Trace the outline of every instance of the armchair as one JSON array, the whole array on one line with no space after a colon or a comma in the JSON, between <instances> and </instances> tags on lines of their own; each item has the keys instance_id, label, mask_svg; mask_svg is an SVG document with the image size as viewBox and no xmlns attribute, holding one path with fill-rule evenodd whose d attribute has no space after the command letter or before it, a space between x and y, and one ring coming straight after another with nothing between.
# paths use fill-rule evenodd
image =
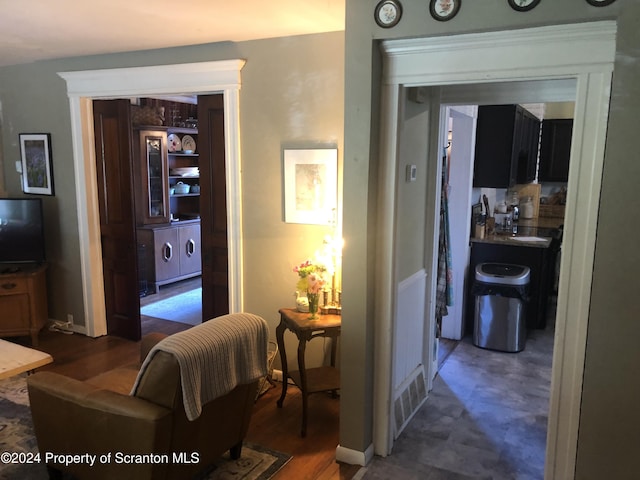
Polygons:
<instances>
[{"instance_id":1,"label":"armchair","mask_svg":"<svg viewBox=\"0 0 640 480\"><path fill-rule=\"evenodd\" d=\"M84 382L50 372L39 372L28 377L28 388L35 432L39 449L51 476L59 475L61 471L68 472L80 479L187 479L199 473L229 449L233 458L240 458L243 439L247 432L259 381L267 372L267 350L268 328L263 318L249 314L232 314L216 318L183 332L164 338L159 333L145 338L141 346L141 357L145 359L139 372L132 368L117 369ZM62 456L45 458L45 454L80 455L66 465Z\"/></svg>"}]
</instances>

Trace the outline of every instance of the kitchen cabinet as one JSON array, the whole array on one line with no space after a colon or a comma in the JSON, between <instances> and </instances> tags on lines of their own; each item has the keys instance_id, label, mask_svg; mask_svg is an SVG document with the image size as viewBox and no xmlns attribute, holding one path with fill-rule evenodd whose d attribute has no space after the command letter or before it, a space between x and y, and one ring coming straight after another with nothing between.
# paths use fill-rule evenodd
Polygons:
<instances>
[{"instance_id":1,"label":"kitchen cabinet","mask_svg":"<svg viewBox=\"0 0 640 480\"><path fill-rule=\"evenodd\" d=\"M535 116L519 105L488 105L479 107L477 123L473 186L478 187L507 188L516 184L529 183L535 179L537 163L540 122Z\"/></svg>"},{"instance_id":2,"label":"kitchen cabinet","mask_svg":"<svg viewBox=\"0 0 640 480\"><path fill-rule=\"evenodd\" d=\"M481 263L490 262L512 264L526 266L530 268L529 300L526 307L526 324L528 329L542 329L546 327L548 301L554 286L555 263L559 248L560 239L551 237L549 242L538 245L533 245L526 243L520 243L507 237L490 236L483 239L472 239L469 269L467 304L467 331L473 326L474 308L474 299L471 293L471 288L475 280L474 275L476 266Z\"/></svg>"},{"instance_id":3,"label":"kitchen cabinet","mask_svg":"<svg viewBox=\"0 0 640 480\"><path fill-rule=\"evenodd\" d=\"M553 290L556 260L560 245L560 240L553 235L547 243L534 244L524 243L502 236L490 236L483 239L471 239L471 255L469 263L469 272L467 296L467 332L473 329L473 320L475 299L471 293L472 287L475 280L475 271L478 264L487 262L504 263L519 265L523 265L531 269L531 274L529 282L529 300L526 307L526 323L528 329L544 329L547 323L547 308L550 296Z\"/></svg>"},{"instance_id":4,"label":"kitchen cabinet","mask_svg":"<svg viewBox=\"0 0 640 480\"><path fill-rule=\"evenodd\" d=\"M161 226L150 226L138 229L139 259L139 274L144 277L148 285L155 285L156 292L160 286L193 277L201 274L201 236L199 219L188 222L183 222Z\"/></svg>"},{"instance_id":5,"label":"kitchen cabinet","mask_svg":"<svg viewBox=\"0 0 640 480\"><path fill-rule=\"evenodd\" d=\"M542 131L540 155L539 181L567 182L568 178L570 155L573 121L572 119L545 119L542 123Z\"/></svg>"}]
</instances>

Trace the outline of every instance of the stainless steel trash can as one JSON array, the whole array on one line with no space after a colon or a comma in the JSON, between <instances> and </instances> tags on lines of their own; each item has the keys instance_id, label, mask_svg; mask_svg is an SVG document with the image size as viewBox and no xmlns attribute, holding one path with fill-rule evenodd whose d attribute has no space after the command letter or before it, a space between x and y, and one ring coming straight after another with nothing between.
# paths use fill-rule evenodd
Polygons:
<instances>
[{"instance_id":1,"label":"stainless steel trash can","mask_svg":"<svg viewBox=\"0 0 640 480\"><path fill-rule=\"evenodd\" d=\"M530 269L525 266L496 263L483 263L476 266L473 293L475 297L475 307L473 341L474 345L483 348L507 352L518 352L524 349L526 341L526 306L530 275Z\"/></svg>"}]
</instances>

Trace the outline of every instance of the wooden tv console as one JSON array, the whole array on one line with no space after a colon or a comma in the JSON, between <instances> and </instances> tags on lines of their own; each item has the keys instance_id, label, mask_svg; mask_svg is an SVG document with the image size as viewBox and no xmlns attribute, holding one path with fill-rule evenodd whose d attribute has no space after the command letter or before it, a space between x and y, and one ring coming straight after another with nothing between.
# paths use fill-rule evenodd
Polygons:
<instances>
[{"instance_id":1,"label":"wooden tv console","mask_svg":"<svg viewBox=\"0 0 640 480\"><path fill-rule=\"evenodd\" d=\"M2 315L0 322L0 337L6 337L30 335L33 347L38 345L38 334L48 320L46 277L46 265L5 265L0 267L0 311Z\"/></svg>"}]
</instances>

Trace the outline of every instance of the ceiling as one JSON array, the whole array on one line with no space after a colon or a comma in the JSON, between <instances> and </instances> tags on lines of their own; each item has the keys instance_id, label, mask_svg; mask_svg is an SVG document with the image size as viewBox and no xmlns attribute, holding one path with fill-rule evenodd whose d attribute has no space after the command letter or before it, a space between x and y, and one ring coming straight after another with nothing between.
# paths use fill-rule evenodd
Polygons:
<instances>
[{"instance_id":1,"label":"ceiling","mask_svg":"<svg viewBox=\"0 0 640 480\"><path fill-rule=\"evenodd\" d=\"M0 0L1 21L0 36L0 66L28 63L39 60L200 44L225 41L239 41L344 30L345 14L345 0L188 0L180 2L173 0L57 0Z\"/></svg>"}]
</instances>

